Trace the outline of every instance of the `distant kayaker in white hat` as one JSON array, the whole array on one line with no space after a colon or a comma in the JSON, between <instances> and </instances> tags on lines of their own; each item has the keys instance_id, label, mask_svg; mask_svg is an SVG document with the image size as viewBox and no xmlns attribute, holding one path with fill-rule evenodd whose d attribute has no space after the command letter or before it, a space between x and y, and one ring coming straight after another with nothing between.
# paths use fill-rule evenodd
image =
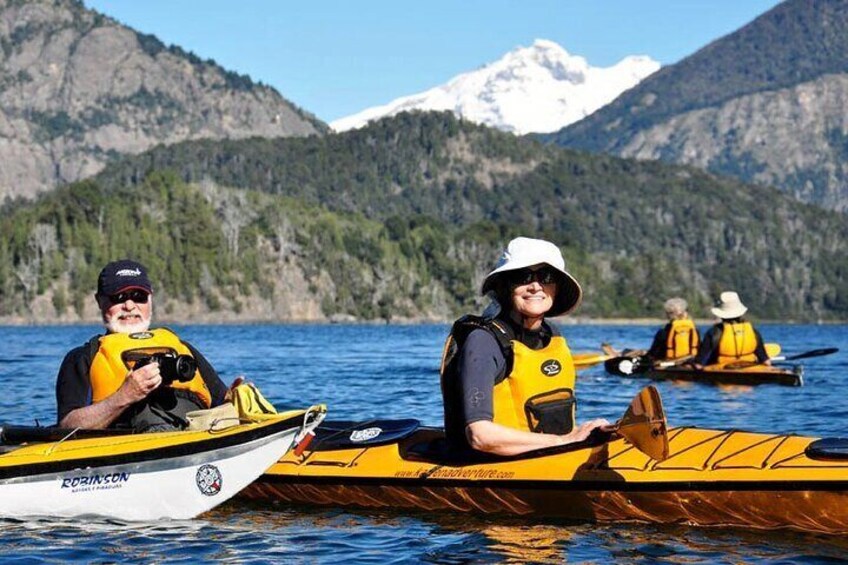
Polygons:
<instances>
[{"instance_id":1,"label":"distant kayaker in white hat","mask_svg":"<svg viewBox=\"0 0 848 565\"><path fill-rule=\"evenodd\" d=\"M563 336L545 317L567 314L577 307L582 297L581 287L567 271L559 248L548 241L521 237L511 240L496 266L486 277L481 292L492 297L493 303L482 316L465 316L456 322L446 343L441 370L446 434L451 449L456 453L471 450L501 455L513 455L536 449L569 444L587 439L594 429L608 425L607 420L599 419L578 425L576 421L575 371L570 351Z\"/></svg>"},{"instance_id":2,"label":"distant kayaker in white hat","mask_svg":"<svg viewBox=\"0 0 848 565\"><path fill-rule=\"evenodd\" d=\"M654 361L679 360L694 357L697 353L700 341L700 336L696 327L688 313L688 303L684 298L674 297L667 300L664 304L664 311L669 322L656 333L652 344L647 354Z\"/></svg>"},{"instance_id":3,"label":"distant kayaker in white hat","mask_svg":"<svg viewBox=\"0 0 848 565\"><path fill-rule=\"evenodd\" d=\"M751 323L743 318L748 309L742 302L738 294L732 291L721 292L719 303L710 310L721 321L713 326L705 335L695 362L696 367L701 368L706 365L725 364L740 361L747 361L770 364L761 336Z\"/></svg>"},{"instance_id":4,"label":"distant kayaker in white hat","mask_svg":"<svg viewBox=\"0 0 848 565\"><path fill-rule=\"evenodd\" d=\"M126 259L110 262L100 272L95 298L100 309L106 333L92 338L85 344L70 351L63 361L57 378L56 389L59 426L67 428L127 428L142 432L181 429L187 425L186 414L191 411L217 406L224 401L227 389L212 366L197 350L166 328L151 329L153 306L153 289L145 267L136 261Z\"/></svg>"}]
</instances>

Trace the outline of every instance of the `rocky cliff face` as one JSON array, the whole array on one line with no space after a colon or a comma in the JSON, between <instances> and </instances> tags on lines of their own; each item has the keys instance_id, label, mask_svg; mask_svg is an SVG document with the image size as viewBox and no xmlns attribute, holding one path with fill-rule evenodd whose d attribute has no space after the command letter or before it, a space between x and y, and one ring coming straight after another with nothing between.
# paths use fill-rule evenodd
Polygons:
<instances>
[{"instance_id":1,"label":"rocky cliff face","mask_svg":"<svg viewBox=\"0 0 848 565\"><path fill-rule=\"evenodd\" d=\"M327 126L284 99L275 91L174 47L165 47L156 37L140 34L72 0L39 1L0 0L0 197L31 197L56 185L90 176L120 155L138 153L156 145L201 138L243 138L253 136L275 137L308 135L325 132Z\"/></svg>"},{"instance_id":2,"label":"rocky cliff face","mask_svg":"<svg viewBox=\"0 0 848 565\"><path fill-rule=\"evenodd\" d=\"M643 159L655 159L688 164L760 184L778 186L799 199L843 211L848 210L848 94L848 74L831 75L790 88L754 94L733 99L717 107L682 113L638 132L626 141L617 151L618 155Z\"/></svg>"},{"instance_id":3,"label":"rocky cliff face","mask_svg":"<svg viewBox=\"0 0 848 565\"><path fill-rule=\"evenodd\" d=\"M734 176L744 181L776 186L803 200L837 210L848 211L848 90L848 3L841 0L787 0L734 33L716 41L675 65L666 67L591 116L547 138L563 146L606 152L616 155L695 165L719 174Z\"/></svg>"}]
</instances>

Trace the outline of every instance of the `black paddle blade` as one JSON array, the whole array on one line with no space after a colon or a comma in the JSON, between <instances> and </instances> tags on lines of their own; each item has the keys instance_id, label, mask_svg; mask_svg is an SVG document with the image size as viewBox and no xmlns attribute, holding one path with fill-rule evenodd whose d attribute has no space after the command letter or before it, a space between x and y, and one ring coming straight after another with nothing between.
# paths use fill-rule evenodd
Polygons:
<instances>
[{"instance_id":1,"label":"black paddle blade","mask_svg":"<svg viewBox=\"0 0 848 565\"><path fill-rule=\"evenodd\" d=\"M651 367L651 360L645 356L631 357L624 356L611 359L604 362L605 369L608 373L619 376L627 376L644 373Z\"/></svg>"},{"instance_id":2,"label":"black paddle blade","mask_svg":"<svg viewBox=\"0 0 848 565\"><path fill-rule=\"evenodd\" d=\"M808 358L829 355L837 352L840 350L834 347L832 348L825 348L813 350L799 354L791 356L784 358L787 360L795 360Z\"/></svg>"},{"instance_id":3,"label":"black paddle blade","mask_svg":"<svg viewBox=\"0 0 848 565\"><path fill-rule=\"evenodd\" d=\"M660 462L668 458L669 454L669 446L667 432L667 422L659 392L654 386L650 385L641 390L633 400L622 418L617 425L617 432L638 449L652 458Z\"/></svg>"}]
</instances>

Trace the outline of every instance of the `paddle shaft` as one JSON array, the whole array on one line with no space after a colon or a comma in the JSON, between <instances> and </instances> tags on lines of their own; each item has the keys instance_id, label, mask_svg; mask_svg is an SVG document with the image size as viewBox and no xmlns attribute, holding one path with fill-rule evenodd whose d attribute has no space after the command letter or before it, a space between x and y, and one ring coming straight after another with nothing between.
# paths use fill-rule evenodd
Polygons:
<instances>
[{"instance_id":1,"label":"paddle shaft","mask_svg":"<svg viewBox=\"0 0 848 565\"><path fill-rule=\"evenodd\" d=\"M790 361L828 355L832 354L838 351L838 348L824 348L808 351L803 353L790 356L778 356L770 358L769 361L775 362L786 361ZM754 367L754 366L763 365L763 362L751 361L741 361L725 365L725 367L732 370L734 369Z\"/></svg>"},{"instance_id":2,"label":"paddle shaft","mask_svg":"<svg viewBox=\"0 0 848 565\"><path fill-rule=\"evenodd\" d=\"M695 357L692 355L688 355L674 360L663 361L656 363L656 367L665 368L679 365L688 361L691 361Z\"/></svg>"},{"instance_id":3,"label":"paddle shaft","mask_svg":"<svg viewBox=\"0 0 848 565\"><path fill-rule=\"evenodd\" d=\"M838 352L838 348L825 348L808 351L803 353L790 356L781 356L773 357L772 360L784 360L789 361L828 355Z\"/></svg>"}]
</instances>

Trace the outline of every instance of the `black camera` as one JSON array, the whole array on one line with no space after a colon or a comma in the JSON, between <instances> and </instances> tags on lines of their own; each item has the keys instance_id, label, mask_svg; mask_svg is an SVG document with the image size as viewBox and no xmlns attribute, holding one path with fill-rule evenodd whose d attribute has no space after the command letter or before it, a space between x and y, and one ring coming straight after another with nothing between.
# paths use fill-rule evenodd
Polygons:
<instances>
[{"instance_id":1,"label":"black camera","mask_svg":"<svg viewBox=\"0 0 848 565\"><path fill-rule=\"evenodd\" d=\"M169 385L175 381L183 382L187 382L192 380L197 369L197 364L194 358L188 355L179 355L172 353L155 353L148 356L139 358L133 367L134 370L142 367L153 362L158 363L163 385Z\"/></svg>"}]
</instances>

